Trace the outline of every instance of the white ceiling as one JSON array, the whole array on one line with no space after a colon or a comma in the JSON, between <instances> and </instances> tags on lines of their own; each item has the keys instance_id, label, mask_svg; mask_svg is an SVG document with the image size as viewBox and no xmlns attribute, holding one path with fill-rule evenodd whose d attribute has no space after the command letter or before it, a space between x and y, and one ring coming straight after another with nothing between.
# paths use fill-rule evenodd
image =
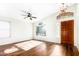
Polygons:
<instances>
[{"instance_id":1,"label":"white ceiling","mask_svg":"<svg viewBox=\"0 0 79 59\"><path fill-rule=\"evenodd\" d=\"M24 14L20 11L23 10L30 10L33 14L33 15L37 17L37 19L41 19L53 13L58 11L60 6L61 6L61 3L3 3L1 4L0 5L0 16L8 17L12 18L11 17L13 18L22 20L23 18L24 17L20 15ZM68 5L70 5L69 3Z\"/></svg>"}]
</instances>

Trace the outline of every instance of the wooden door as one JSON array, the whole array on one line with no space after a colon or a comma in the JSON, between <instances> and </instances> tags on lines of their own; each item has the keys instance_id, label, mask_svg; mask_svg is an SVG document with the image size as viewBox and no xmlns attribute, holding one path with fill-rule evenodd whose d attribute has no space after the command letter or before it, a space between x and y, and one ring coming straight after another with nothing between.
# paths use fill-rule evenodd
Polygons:
<instances>
[{"instance_id":1,"label":"wooden door","mask_svg":"<svg viewBox=\"0 0 79 59\"><path fill-rule=\"evenodd\" d=\"M65 45L75 46L74 45L74 20L68 20L70 21L65 21L61 22L61 43Z\"/></svg>"}]
</instances>

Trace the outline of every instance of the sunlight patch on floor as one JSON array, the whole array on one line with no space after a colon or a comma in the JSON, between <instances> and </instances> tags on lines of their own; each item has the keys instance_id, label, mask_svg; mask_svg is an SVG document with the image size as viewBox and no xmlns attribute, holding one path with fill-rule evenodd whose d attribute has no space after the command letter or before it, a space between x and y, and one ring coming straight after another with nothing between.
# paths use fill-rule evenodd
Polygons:
<instances>
[{"instance_id":1,"label":"sunlight patch on floor","mask_svg":"<svg viewBox=\"0 0 79 59\"><path fill-rule=\"evenodd\" d=\"M16 44L15 45L20 48L26 51L35 47L43 43L43 42L32 40L30 41L24 42Z\"/></svg>"},{"instance_id":2,"label":"sunlight patch on floor","mask_svg":"<svg viewBox=\"0 0 79 59\"><path fill-rule=\"evenodd\" d=\"M8 54L11 53L18 51L19 49L13 46L12 47L4 50L4 53Z\"/></svg>"}]
</instances>

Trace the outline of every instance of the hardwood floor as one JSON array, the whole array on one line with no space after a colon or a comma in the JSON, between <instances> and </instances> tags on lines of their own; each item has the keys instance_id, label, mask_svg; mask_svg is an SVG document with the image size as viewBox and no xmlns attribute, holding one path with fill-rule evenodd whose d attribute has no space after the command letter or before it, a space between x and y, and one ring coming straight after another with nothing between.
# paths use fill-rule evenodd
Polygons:
<instances>
[{"instance_id":1,"label":"hardwood floor","mask_svg":"<svg viewBox=\"0 0 79 59\"><path fill-rule=\"evenodd\" d=\"M41 44L35 47L34 47L33 48L26 51L21 48L19 48L19 47L15 46L15 44L17 44L16 42L15 44L7 44L7 45L0 46L0 56L78 56L79 54L78 54L78 51L76 47L63 46L64 45L58 44L58 43L52 43L53 42L39 41L38 39L37 41L39 41L39 42L44 42ZM8 54L4 53L4 50L11 48L11 47L15 47L19 49L18 51L12 53L8 53ZM27 43L28 41L26 41ZM36 40L35 40L36 41ZM20 42L21 43L21 42Z\"/></svg>"}]
</instances>

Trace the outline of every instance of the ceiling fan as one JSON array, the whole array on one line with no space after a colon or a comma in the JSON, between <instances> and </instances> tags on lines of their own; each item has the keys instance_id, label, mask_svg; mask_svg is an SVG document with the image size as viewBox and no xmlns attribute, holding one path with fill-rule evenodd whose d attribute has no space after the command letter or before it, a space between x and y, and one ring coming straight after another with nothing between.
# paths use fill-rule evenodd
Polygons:
<instances>
[{"instance_id":1,"label":"ceiling fan","mask_svg":"<svg viewBox=\"0 0 79 59\"><path fill-rule=\"evenodd\" d=\"M32 13L27 11L22 10L23 13L25 13L21 16L24 16L24 19L29 18L31 20L33 20L33 18L36 19L37 17L32 16Z\"/></svg>"}]
</instances>

